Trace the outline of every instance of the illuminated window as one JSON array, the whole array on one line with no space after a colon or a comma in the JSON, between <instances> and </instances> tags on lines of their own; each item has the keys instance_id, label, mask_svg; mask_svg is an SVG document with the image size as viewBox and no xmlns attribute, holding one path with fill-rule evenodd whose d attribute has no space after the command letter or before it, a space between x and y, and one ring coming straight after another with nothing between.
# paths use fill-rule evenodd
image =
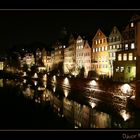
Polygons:
<instances>
[{"instance_id":1,"label":"illuminated window","mask_svg":"<svg viewBox=\"0 0 140 140\"><path fill-rule=\"evenodd\" d=\"M128 50L128 44L125 44L125 50Z\"/></svg>"},{"instance_id":2,"label":"illuminated window","mask_svg":"<svg viewBox=\"0 0 140 140\"><path fill-rule=\"evenodd\" d=\"M99 51L100 53L100 49L99 47Z\"/></svg>"},{"instance_id":3,"label":"illuminated window","mask_svg":"<svg viewBox=\"0 0 140 140\"><path fill-rule=\"evenodd\" d=\"M102 51L104 51L104 47L102 47Z\"/></svg>"},{"instance_id":4,"label":"illuminated window","mask_svg":"<svg viewBox=\"0 0 140 140\"><path fill-rule=\"evenodd\" d=\"M59 51L59 54L61 54L61 51Z\"/></svg>"},{"instance_id":5,"label":"illuminated window","mask_svg":"<svg viewBox=\"0 0 140 140\"><path fill-rule=\"evenodd\" d=\"M110 51L112 48L112 46L110 46Z\"/></svg>"},{"instance_id":6,"label":"illuminated window","mask_svg":"<svg viewBox=\"0 0 140 140\"><path fill-rule=\"evenodd\" d=\"M95 49L93 47L93 52L95 52Z\"/></svg>"},{"instance_id":7,"label":"illuminated window","mask_svg":"<svg viewBox=\"0 0 140 140\"><path fill-rule=\"evenodd\" d=\"M134 60L136 60L136 56L135 55Z\"/></svg>"},{"instance_id":8,"label":"illuminated window","mask_svg":"<svg viewBox=\"0 0 140 140\"><path fill-rule=\"evenodd\" d=\"M98 43L96 39L96 41L96 46Z\"/></svg>"},{"instance_id":9,"label":"illuminated window","mask_svg":"<svg viewBox=\"0 0 140 140\"><path fill-rule=\"evenodd\" d=\"M119 49L119 44L117 44L117 49Z\"/></svg>"},{"instance_id":10,"label":"illuminated window","mask_svg":"<svg viewBox=\"0 0 140 140\"><path fill-rule=\"evenodd\" d=\"M124 72L124 67L120 67L120 72Z\"/></svg>"},{"instance_id":11,"label":"illuminated window","mask_svg":"<svg viewBox=\"0 0 140 140\"><path fill-rule=\"evenodd\" d=\"M134 49L135 47L134 43L131 43L131 49Z\"/></svg>"},{"instance_id":12,"label":"illuminated window","mask_svg":"<svg viewBox=\"0 0 140 140\"><path fill-rule=\"evenodd\" d=\"M123 60L126 61L127 59L127 54L125 52L123 55Z\"/></svg>"},{"instance_id":13,"label":"illuminated window","mask_svg":"<svg viewBox=\"0 0 140 140\"><path fill-rule=\"evenodd\" d=\"M98 41L100 45L100 38Z\"/></svg>"},{"instance_id":14,"label":"illuminated window","mask_svg":"<svg viewBox=\"0 0 140 140\"><path fill-rule=\"evenodd\" d=\"M131 27L134 27L134 23L132 21L131 23Z\"/></svg>"},{"instance_id":15,"label":"illuminated window","mask_svg":"<svg viewBox=\"0 0 140 140\"><path fill-rule=\"evenodd\" d=\"M65 45L62 47L65 48Z\"/></svg>"},{"instance_id":16,"label":"illuminated window","mask_svg":"<svg viewBox=\"0 0 140 140\"><path fill-rule=\"evenodd\" d=\"M113 45L113 49L115 49L115 45Z\"/></svg>"},{"instance_id":17,"label":"illuminated window","mask_svg":"<svg viewBox=\"0 0 140 140\"><path fill-rule=\"evenodd\" d=\"M98 52L98 48L96 48L96 52Z\"/></svg>"},{"instance_id":18,"label":"illuminated window","mask_svg":"<svg viewBox=\"0 0 140 140\"><path fill-rule=\"evenodd\" d=\"M119 72L119 67L116 67L116 72Z\"/></svg>"},{"instance_id":19,"label":"illuminated window","mask_svg":"<svg viewBox=\"0 0 140 140\"><path fill-rule=\"evenodd\" d=\"M129 57L128 60L133 60L133 53L129 53Z\"/></svg>"},{"instance_id":20,"label":"illuminated window","mask_svg":"<svg viewBox=\"0 0 140 140\"><path fill-rule=\"evenodd\" d=\"M121 61L122 59L122 54L118 54L118 61Z\"/></svg>"},{"instance_id":21,"label":"illuminated window","mask_svg":"<svg viewBox=\"0 0 140 140\"><path fill-rule=\"evenodd\" d=\"M112 57L112 53L110 53L110 57Z\"/></svg>"},{"instance_id":22,"label":"illuminated window","mask_svg":"<svg viewBox=\"0 0 140 140\"><path fill-rule=\"evenodd\" d=\"M107 45L105 48L106 52L107 50Z\"/></svg>"}]
</instances>

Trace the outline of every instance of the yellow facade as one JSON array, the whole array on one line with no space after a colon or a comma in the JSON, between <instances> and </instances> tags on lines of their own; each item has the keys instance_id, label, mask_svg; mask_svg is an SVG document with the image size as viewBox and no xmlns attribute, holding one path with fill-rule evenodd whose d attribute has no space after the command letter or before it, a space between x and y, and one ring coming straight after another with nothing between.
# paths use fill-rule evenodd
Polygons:
<instances>
[{"instance_id":1,"label":"yellow facade","mask_svg":"<svg viewBox=\"0 0 140 140\"><path fill-rule=\"evenodd\" d=\"M98 30L92 41L92 70L95 70L96 71L98 75L107 76L109 76L110 70L109 58L108 47L107 37L104 34L99 28Z\"/></svg>"}]
</instances>

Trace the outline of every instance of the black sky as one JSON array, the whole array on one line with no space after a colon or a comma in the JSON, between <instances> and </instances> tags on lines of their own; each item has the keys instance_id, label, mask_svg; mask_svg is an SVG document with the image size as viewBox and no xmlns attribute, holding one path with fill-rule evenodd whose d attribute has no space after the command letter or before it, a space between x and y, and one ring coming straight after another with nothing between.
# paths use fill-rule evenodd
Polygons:
<instances>
[{"instance_id":1,"label":"black sky","mask_svg":"<svg viewBox=\"0 0 140 140\"><path fill-rule=\"evenodd\" d=\"M55 40L56 40L60 31L61 27L65 26L69 32L87 32L92 33L94 38L94 36L98 28L102 29L104 33L108 35L114 25L115 25L120 29L124 26L126 26L130 19L134 14L139 14L140 16L140 11L138 10L88 10L67 10L49 10L44 10L0 10L0 54L6 51L14 45L19 44L26 43L24 44L35 42L35 41L39 41L45 43L45 44L49 44Z\"/></svg>"}]
</instances>

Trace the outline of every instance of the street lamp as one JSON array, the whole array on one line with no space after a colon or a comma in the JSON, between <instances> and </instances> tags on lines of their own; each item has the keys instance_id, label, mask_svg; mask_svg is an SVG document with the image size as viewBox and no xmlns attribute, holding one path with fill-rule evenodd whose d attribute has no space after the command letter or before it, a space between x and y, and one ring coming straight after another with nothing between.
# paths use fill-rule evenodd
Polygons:
<instances>
[{"instance_id":1,"label":"street lamp","mask_svg":"<svg viewBox=\"0 0 140 140\"><path fill-rule=\"evenodd\" d=\"M121 91L126 94L129 92L130 92L131 88L130 85L126 84L125 84L121 86Z\"/></svg>"}]
</instances>

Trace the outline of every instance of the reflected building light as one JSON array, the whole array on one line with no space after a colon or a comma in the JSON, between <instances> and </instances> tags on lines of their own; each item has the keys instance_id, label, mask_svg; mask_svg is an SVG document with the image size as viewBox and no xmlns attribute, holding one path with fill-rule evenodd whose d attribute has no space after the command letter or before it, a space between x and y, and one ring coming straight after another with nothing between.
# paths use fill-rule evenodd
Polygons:
<instances>
[{"instance_id":1,"label":"reflected building light","mask_svg":"<svg viewBox=\"0 0 140 140\"><path fill-rule=\"evenodd\" d=\"M23 76L27 76L26 71L25 73L24 71Z\"/></svg>"},{"instance_id":2,"label":"reflected building light","mask_svg":"<svg viewBox=\"0 0 140 140\"><path fill-rule=\"evenodd\" d=\"M56 86L53 87L53 92L57 91L56 90Z\"/></svg>"},{"instance_id":3,"label":"reflected building light","mask_svg":"<svg viewBox=\"0 0 140 140\"><path fill-rule=\"evenodd\" d=\"M63 88L63 90L65 97L68 97L69 91L68 89Z\"/></svg>"},{"instance_id":4,"label":"reflected building light","mask_svg":"<svg viewBox=\"0 0 140 140\"><path fill-rule=\"evenodd\" d=\"M125 111L127 110L121 110L120 113L124 120L125 121L129 119L130 118L130 114L127 112Z\"/></svg>"},{"instance_id":5,"label":"reflected building light","mask_svg":"<svg viewBox=\"0 0 140 140\"><path fill-rule=\"evenodd\" d=\"M46 89L46 86L47 82L45 81L44 80L43 85Z\"/></svg>"},{"instance_id":6,"label":"reflected building light","mask_svg":"<svg viewBox=\"0 0 140 140\"><path fill-rule=\"evenodd\" d=\"M47 79L47 74L46 74L43 76L43 80L46 81Z\"/></svg>"},{"instance_id":7,"label":"reflected building light","mask_svg":"<svg viewBox=\"0 0 140 140\"><path fill-rule=\"evenodd\" d=\"M34 78L38 78L38 76L36 72L33 77Z\"/></svg>"},{"instance_id":8,"label":"reflected building light","mask_svg":"<svg viewBox=\"0 0 140 140\"><path fill-rule=\"evenodd\" d=\"M24 78L23 83L26 83L27 80L25 79Z\"/></svg>"},{"instance_id":9,"label":"reflected building light","mask_svg":"<svg viewBox=\"0 0 140 140\"><path fill-rule=\"evenodd\" d=\"M89 82L89 85L92 86L97 86L97 82L94 80L93 80Z\"/></svg>"},{"instance_id":10,"label":"reflected building light","mask_svg":"<svg viewBox=\"0 0 140 140\"><path fill-rule=\"evenodd\" d=\"M70 86L69 79L66 77L63 82L64 85Z\"/></svg>"},{"instance_id":11,"label":"reflected building light","mask_svg":"<svg viewBox=\"0 0 140 140\"><path fill-rule=\"evenodd\" d=\"M97 105L96 104L95 102L90 102L91 107L93 108Z\"/></svg>"},{"instance_id":12,"label":"reflected building light","mask_svg":"<svg viewBox=\"0 0 140 140\"><path fill-rule=\"evenodd\" d=\"M52 79L52 82L55 83L56 83L56 76L54 75Z\"/></svg>"},{"instance_id":13,"label":"reflected building light","mask_svg":"<svg viewBox=\"0 0 140 140\"><path fill-rule=\"evenodd\" d=\"M37 81L34 81L34 85L37 86Z\"/></svg>"},{"instance_id":14,"label":"reflected building light","mask_svg":"<svg viewBox=\"0 0 140 140\"><path fill-rule=\"evenodd\" d=\"M3 87L3 79L0 79L0 87Z\"/></svg>"},{"instance_id":15,"label":"reflected building light","mask_svg":"<svg viewBox=\"0 0 140 140\"><path fill-rule=\"evenodd\" d=\"M121 86L121 91L126 94L126 93L130 92L131 88L128 84L125 84Z\"/></svg>"},{"instance_id":16,"label":"reflected building light","mask_svg":"<svg viewBox=\"0 0 140 140\"><path fill-rule=\"evenodd\" d=\"M45 87L38 87L38 91L46 90L45 89Z\"/></svg>"}]
</instances>

